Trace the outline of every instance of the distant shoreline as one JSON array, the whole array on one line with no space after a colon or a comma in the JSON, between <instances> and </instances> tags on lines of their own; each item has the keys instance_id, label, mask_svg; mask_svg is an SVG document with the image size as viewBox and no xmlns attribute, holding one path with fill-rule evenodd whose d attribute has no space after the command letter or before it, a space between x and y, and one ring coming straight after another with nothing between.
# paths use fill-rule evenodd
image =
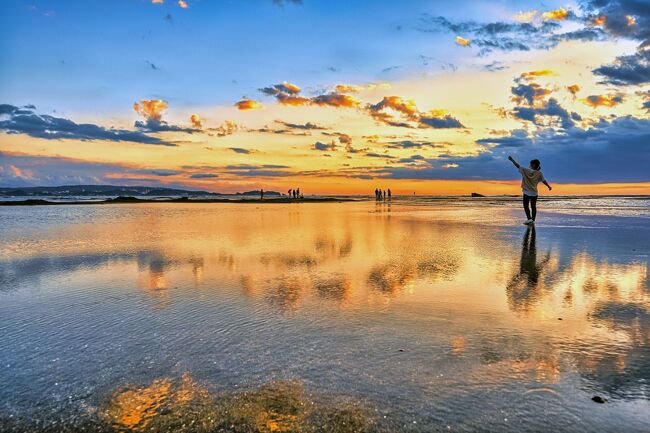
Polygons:
<instances>
[{"instance_id":1,"label":"distant shoreline","mask_svg":"<svg viewBox=\"0 0 650 433\"><path fill-rule=\"evenodd\" d=\"M144 199L127 196L114 197L103 200L52 201L41 199L30 199L10 201L0 201L0 206L39 206L62 205L91 205L114 204L164 203L234 203L249 203L253 204L268 203L302 203L347 202L358 201L358 200L347 198L333 198L329 197L321 198L306 198L296 199L285 197L273 197L265 199L192 199L186 197L162 199Z\"/></svg>"}]
</instances>

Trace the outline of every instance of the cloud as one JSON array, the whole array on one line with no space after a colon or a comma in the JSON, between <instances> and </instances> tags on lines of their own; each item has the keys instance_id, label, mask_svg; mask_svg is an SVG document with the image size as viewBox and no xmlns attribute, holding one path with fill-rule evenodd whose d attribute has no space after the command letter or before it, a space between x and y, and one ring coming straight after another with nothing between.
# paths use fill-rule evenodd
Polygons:
<instances>
[{"instance_id":1,"label":"cloud","mask_svg":"<svg viewBox=\"0 0 650 433\"><path fill-rule=\"evenodd\" d=\"M235 103L235 106L240 110L250 110L259 109L263 108L262 104L257 101L249 99L244 99Z\"/></svg>"},{"instance_id":2,"label":"cloud","mask_svg":"<svg viewBox=\"0 0 650 433\"><path fill-rule=\"evenodd\" d=\"M147 120L151 120L160 122L162 119L163 112L169 107L166 101L155 99L157 100L141 100L140 103L136 102L133 105L134 110L139 114L143 116Z\"/></svg>"},{"instance_id":3,"label":"cloud","mask_svg":"<svg viewBox=\"0 0 650 433\"><path fill-rule=\"evenodd\" d=\"M321 95L315 97L311 99L311 102L316 105L323 106L355 108L359 107L360 103L353 97L348 95L335 93L331 93L327 94Z\"/></svg>"},{"instance_id":4,"label":"cloud","mask_svg":"<svg viewBox=\"0 0 650 433\"><path fill-rule=\"evenodd\" d=\"M567 86L567 89L574 97L580 89L580 87L578 84L574 84L574 85Z\"/></svg>"},{"instance_id":5,"label":"cloud","mask_svg":"<svg viewBox=\"0 0 650 433\"><path fill-rule=\"evenodd\" d=\"M340 143L345 145L353 143L352 142L352 137L347 134L338 132L330 132L332 133L326 132L322 132L322 135L329 136L334 136L338 138Z\"/></svg>"},{"instance_id":6,"label":"cloud","mask_svg":"<svg viewBox=\"0 0 650 433\"><path fill-rule=\"evenodd\" d=\"M585 104L595 108L603 106L606 107L612 107L618 105L623 102L623 96L619 94L612 95L592 95L580 100Z\"/></svg>"},{"instance_id":7,"label":"cloud","mask_svg":"<svg viewBox=\"0 0 650 433\"><path fill-rule=\"evenodd\" d=\"M198 129L201 129L203 125L203 119L197 114L193 114L190 116L190 120L192 124L192 126Z\"/></svg>"},{"instance_id":8,"label":"cloud","mask_svg":"<svg viewBox=\"0 0 650 433\"><path fill-rule=\"evenodd\" d=\"M289 168L288 166L267 164L261 165L240 164L238 165L229 165L224 168L229 174L244 177L286 177L296 175L293 172L285 170Z\"/></svg>"},{"instance_id":9,"label":"cloud","mask_svg":"<svg viewBox=\"0 0 650 433\"><path fill-rule=\"evenodd\" d=\"M398 96L386 96L382 100L375 104L367 104L366 110L375 120L386 124L390 126L412 128L464 128L461 122L442 110L432 110L428 112L420 112L413 100L406 100ZM402 117L398 120L390 112L386 112L386 110L392 111Z\"/></svg>"},{"instance_id":10,"label":"cloud","mask_svg":"<svg viewBox=\"0 0 650 433\"><path fill-rule=\"evenodd\" d=\"M334 141L332 141L329 143L315 142L312 146L313 151L314 150L323 151L336 151L337 147Z\"/></svg>"},{"instance_id":11,"label":"cloud","mask_svg":"<svg viewBox=\"0 0 650 433\"><path fill-rule=\"evenodd\" d=\"M97 162L63 157L35 156L12 152L0 152L0 185L9 186L35 186L83 184L123 184L126 179L130 185L143 185L160 186L162 179L168 184L168 177L184 173L180 170L166 169L151 169L125 164Z\"/></svg>"},{"instance_id":12,"label":"cloud","mask_svg":"<svg viewBox=\"0 0 650 433\"><path fill-rule=\"evenodd\" d=\"M192 179L201 179L218 178L219 176L218 174L210 173L195 173L188 176Z\"/></svg>"},{"instance_id":13,"label":"cloud","mask_svg":"<svg viewBox=\"0 0 650 433\"><path fill-rule=\"evenodd\" d=\"M237 131L240 127L234 122L229 120L225 120L219 127L215 128L211 128L210 131L214 131L218 137L222 137L230 135Z\"/></svg>"},{"instance_id":14,"label":"cloud","mask_svg":"<svg viewBox=\"0 0 650 433\"><path fill-rule=\"evenodd\" d=\"M150 136L141 131L107 128L93 124L78 124L71 120L43 114L35 114L33 105L20 107L2 103L0 107L0 130L10 134L25 134L37 138L52 140L68 139L86 141L98 141L129 142L154 145L175 146L177 145L157 137Z\"/></svg>"},{"instance_id":15,"label":"cloud","mask_svg":"<svg viewBox=\"0 0 650 433\"><path fill-rule=\"evenodd\" d=\"M429 114L421 114L419 119L420 127L428 127L436 129L464 128L460 121L448 114L440 114L440 112L436 110L432 110Z\"/></svg>"},{"instance_id":16,"label":"cloud","mask_svg":"<svg viewBox=\"0 0 650 433\"><path fill-rule=\"evenodd\" d=\"M468 39L464 38L460 36L456 36L455 38L455 42L457 45L464 46L469 46L471 45L471 41Z\"/></svg>"},{"instance_id":17,"label":"cloud","mask_svg":"<svg viewBox=\"0 0 650 433\"><path fill-rule=\"evenodd\" d=\"M359 108L359 101L347 94L334 92L320 95L310 98L299 95L301 88L297 85L285 82L260 89L261 92L267 95L275 97L280 104L292 106L303 106L310 105L338 107Z\"/></svg>"},{"instance_id":18,"label":"cloud","mask_svg":"<svg viewBox=\"0 0 650 433\"><path fill-rule=\"evenodd\" d=\"M184 0L178 0L177 5L178 3L178 6L184 9L188 8L188 5L186 1Z\"/></svg>"},{"instance_id":19,"label":"cloud","mask_svg":"<svg viewBox=\"0 0 650 433\"><path fill-rule=\"evenodd\" d=\"M551 10L542 13L541 17L545 20L565 20L570 16L570 12L563 8L559 8L561 9Z\"/></svg>"},{"instance_id":20,"label":"cloud","mask_svg":"<svg viewBox=\"0 0 650 433\"><path fill-rule=\"evenodd\" d=\"M339 84L335 86L335 92L340 93L358 93L363 89L361 86L345 84Z\"/></svg>"},{"instance_id":21,"label":"cloud","mask_svg":"<svg viewBox=\"0 0 650 433\"><path fill-rule=\"evenodd\" d=\"M511 87L511 92L514 96L512 98L515 102L520 103L526 103L529 105L533 105L538 101L542 99L551 93L551 91L540 86L539 84L535 83L525 84L527 83L520 83L515 86Z\"/></svg>"},{"instance_id":22,"label":"cloud","mask_svg":"<svg viewBox=\"0 0 650 433\"><path fill-rule=\"evenodd\" d=\"M521 120L528 121L538 126L547 126L548 117L554 119L559 123L562 128L567 129L573 127L575 120L581 120L580 116L574 112L569 112L561 106L555 98L551 98L533 107L523 107L519 106L512 109L512 116Z\"/></svg>"},{"instance_id":23,"label":"cloud","mask_svg":"<svg viewBox=\"0 0 650 433\"><path fill-rule=\"evenodd\" d=\"M604 77L606 83L618 85L642 85L650 83L650 49L641 50L634 54L617 57L614 63L601 66L593 70L593 73Z\"/></svg>"},{"instance_id":24,"label":"cloud","mask_svg":"<svg viewBox=\"0 0 650 433\"><path fill-rule=\"evenodd\" d=\"M228 149L236 153L243 154L249 154L254 153L254 151L248 149L236 147L232 147Z\"/></svg>"},{"instance_id":25,"label":"cloud","mask_svg":"<svg viewBox=\"0 0 650 433\"><path fill-rule=\"evenodd\" d=\"M259 89L263 93L269 95L277 95L283 93L292 95L296 95L301 92L301 88L294 84L285 81L280 84L276 84L271 86Z\"/></svg>"},{"instance_id":26,"label":"cloud","mask_svg":"<svg viewBox=\"0 0 650 433\"><path fill-rule=\"evenodd\" d=\"M278 120L275 121L275 122L284 126L288 128L294 129L315 130L325 130L329 128L327 128L314 123L308 122L303 124L295 123L291 123Z\"/></svg>"}]
</instances>

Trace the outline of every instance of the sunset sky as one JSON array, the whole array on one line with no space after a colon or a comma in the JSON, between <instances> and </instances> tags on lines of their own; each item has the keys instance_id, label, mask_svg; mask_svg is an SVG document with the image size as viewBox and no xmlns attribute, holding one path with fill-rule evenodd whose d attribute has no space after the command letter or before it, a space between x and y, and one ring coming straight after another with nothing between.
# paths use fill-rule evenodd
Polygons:
<instances>
[{"instance_id":1,"label":"sunset sky","mask_svg":"<svg viewBox=\"0 0 650 433\"><path fill-rule=\"evenodd\" d=\"M25 186L87 184L150 185L232 192L263 188L284 192L297 186L306 193L368 194L377 187L392 189L397 194L518 193L517 173L507 159L510 154L523 163L538 157L555 194L650 193L650 2L642 0L530 1L493 1L185 0L49 1L3 0L0 6L0 186Z\"/></svg>"}]
</instances>

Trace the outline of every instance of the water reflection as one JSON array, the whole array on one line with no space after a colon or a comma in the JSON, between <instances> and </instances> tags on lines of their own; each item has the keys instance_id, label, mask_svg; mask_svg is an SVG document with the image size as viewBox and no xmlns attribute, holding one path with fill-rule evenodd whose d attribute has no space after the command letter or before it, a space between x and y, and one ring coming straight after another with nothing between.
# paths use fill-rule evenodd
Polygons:
<instances>
[{"instance_id":1,"label":"water reflection","mask_svg":"<svg viewBox=\"0 0 650 433\"><path fill-rule=\"evenodd\" d=\"M513 276L506 289L507 291L509 304L514 311L528 312L531 308L543 295L542 291L545 290L545 286L541 284L540 279L544 270L551 258L550 253L546 253L538 262L537 254L536 239L536 228L532 225L528 225L523 239L518 273Z\"/></svg>"},{"instance_id":2,"label":"water reflection","mask_svg":"<svg viewBox=\"0 0 650 433\"><path fill-rule=\"evenodd\" d=\"M566 412L580 414L584 423L596 416L594 424L579 424L582 430L593 430L617 421L589 412L592 394L604 395L640 427L646 420L624 406L649 400L650 354L650 297L647 256L642 246L650 243L648 230L627 230L624 224L613 225L604 233L565 227L567 222L523 230L519 227L484 225L462 220L463 209L454 210L454 220L440 218L437 213L375 203L366 205L261 206L254 212L233 206L102 207L89 223L48 227L32 231L30 239L0 238L0 331L0 365L11 366L1 371L0 411L28 411L23 402L40 401L31 408L56 400L57 411L88 395L101 395L121 383L147 384L121 387L102 410L109 423L123 429L149 428L160 413L185 404L179 393L201 401L201 395L183 391L195 386L160 378L188 366L209 383L229 389L245 382L257 386L276 377L297 378L330 391L347 391L409 416L394 423L399 427L417 421L416 431L433 431L455 422L469 430L504 431L503 418L471 422L472 415L516 411L521 418L540 416L536 402L559 420ZM260 432L291 427L308 418L263 407L249 419ZM30 215L19 215L24 225L30 225ZM69 388L60 392L54 384L65 382ZM521 406L513 410L511 401L521 401ZM534 424L519 430L536 431Z\"/></svg>"}]
</instances>

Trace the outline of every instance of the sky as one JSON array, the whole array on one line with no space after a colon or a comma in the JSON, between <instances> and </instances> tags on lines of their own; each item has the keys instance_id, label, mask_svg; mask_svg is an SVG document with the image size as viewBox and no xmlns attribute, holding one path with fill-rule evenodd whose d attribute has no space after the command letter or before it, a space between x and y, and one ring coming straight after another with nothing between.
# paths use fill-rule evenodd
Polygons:
<instances>
[{"instance_id":1,"label":"sky","mask_svg":"<svg viewBox=\"0 0 650 433\"><path fill-rule=\"evenodd\" d=\"M391 188L394 194L516 194L519 190L518 173L506 158L511 155L524 165L536 157L555 194L650 194L650 4L647 0L521 1L247 0L117 0L112 2L59 0L1 0L0 5L0 187L91 184L166 186L229 193L262 188L282 192L299 187L308 194L368 194L376 188Z\"/></svg>"}]
</instances>

